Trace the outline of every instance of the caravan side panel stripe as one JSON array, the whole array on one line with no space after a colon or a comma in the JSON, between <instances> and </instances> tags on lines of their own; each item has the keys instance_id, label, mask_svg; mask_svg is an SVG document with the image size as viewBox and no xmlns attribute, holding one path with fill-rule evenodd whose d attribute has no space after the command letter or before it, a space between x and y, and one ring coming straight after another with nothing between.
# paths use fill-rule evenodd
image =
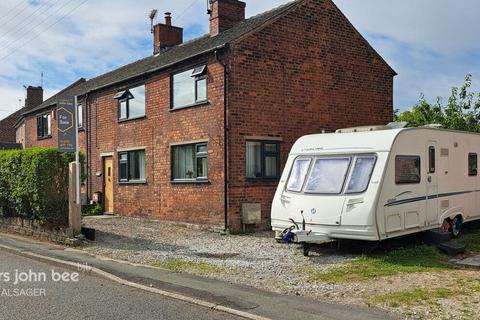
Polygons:
<instances>
[{"instance_id":1,"label":"caravan side panel stripe","mask_svg":"<svg viewBox=\"0 0 480 320\"><path fill-rule=\"evenodd\" d=\"M405 199L392 201L385 204L384 207L389 207L409 203L427 200L428 199L432 199L446 197L458 195L471 193L480 192L480 190L471 190L469 191L462 191L458 192L442 193L442 194L426 196L426 195L422 196L409 198Z\"/></svg>"}]
</instances>

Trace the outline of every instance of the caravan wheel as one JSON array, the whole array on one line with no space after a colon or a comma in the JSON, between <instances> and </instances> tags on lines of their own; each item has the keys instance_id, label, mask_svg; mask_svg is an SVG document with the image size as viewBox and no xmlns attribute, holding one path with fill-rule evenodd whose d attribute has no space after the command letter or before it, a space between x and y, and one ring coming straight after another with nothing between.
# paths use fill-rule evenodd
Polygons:
<instances>
[{"instance_id":1,"label":"caravan wheel","mask_svg":"<svg viewBox=\"0 0 480 320\"><path fill-rule=\"evenodd\" d=\"M461 216L456 216L451 222L451 227L450 229L453 237L455 238L459 236L461 232L462 226L463 224Z\"/></svg>"}]
</instances>

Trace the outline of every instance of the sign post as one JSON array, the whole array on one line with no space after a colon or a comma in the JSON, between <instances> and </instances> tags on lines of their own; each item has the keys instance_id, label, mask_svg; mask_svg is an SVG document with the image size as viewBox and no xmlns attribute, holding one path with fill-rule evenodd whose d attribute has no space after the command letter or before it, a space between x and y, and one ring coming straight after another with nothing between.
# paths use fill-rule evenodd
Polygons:
<instances>
[{"instance_id":1,"label":"sign post","mask_svg":"<svg viewBox=\"0 0 480 320\"><path fill-rule=\"evenodd\" d=\"M77 100L76 96L70 94L66 94L59 97L57 102L58 136L58 150L61 152L66 152L75 153L75 160L77 168L76 173L76 203L80 205L80 169L78 143L78 121L77 123L78 115Z\"/></svg>"}]
</instances>

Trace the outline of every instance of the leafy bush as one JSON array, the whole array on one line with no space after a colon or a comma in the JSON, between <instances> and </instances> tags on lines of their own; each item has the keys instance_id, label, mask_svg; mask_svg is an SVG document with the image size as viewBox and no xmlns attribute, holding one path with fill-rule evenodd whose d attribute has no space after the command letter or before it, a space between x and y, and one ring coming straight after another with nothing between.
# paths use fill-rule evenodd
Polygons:
<instances>
[{"instance_id":1,"label":"leafy bush","mask_svg":"<svg viewBox=\"0 0 480 320\"><path fill-rule=\"evenodd\" d=\"M68 225L68 197L69 163L74 161L74 154L61 153L52 148L33 148L24 150L18 150L0 151L0 214L6 217L20 217L24 219L33 220L41 224Z\"/></svg>"},{"instance_id":2,"label":"leafy bush","mask_svg":"<svg viewBox=\"0 0 480 320\"><path fill-rule=\"evenodd\" d=\"M452 88L450 97L445 105L440 97L437 98L436 102L432 103L428 101L422 93L420 100L412 109L395 115L395 121L402 122L407 122L409 127L416 127L431 124L439 124L442 128L474 132L480 132L480 93L476 93L472 91L472 75L468 74L465 78L465 82L460 88L456 87Z\"/></svg>"},{"instance_id":3,"label":"leafy bush","mask_svg":"<svg viewBox=\"0 0 480 320\"><path fill-rule=\"evenodd\" d=\"M99 215L103 213L103 211L100 205L97 203L98 204L86 205L82 206L82 214L85 215Z\"/></svg>"}]
</instances>

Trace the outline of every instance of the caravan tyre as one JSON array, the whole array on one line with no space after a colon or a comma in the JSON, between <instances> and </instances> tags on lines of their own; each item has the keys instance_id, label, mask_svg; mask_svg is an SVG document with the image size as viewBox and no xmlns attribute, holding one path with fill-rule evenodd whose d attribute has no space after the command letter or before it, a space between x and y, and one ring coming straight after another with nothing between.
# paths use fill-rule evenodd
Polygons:
<instances>
[{"instance_id":1,"label":"caravan tyre","mask_svg":"<svg viewBox=\"0 0 480 320\"><path fill-rule=\"evenodd\" d=\"M451 222L451 232L453 237L455 238L459 236L460 235L463 223L462 224L462 219L460 216L456 216Z\"/></svg>"}]
</instances>

